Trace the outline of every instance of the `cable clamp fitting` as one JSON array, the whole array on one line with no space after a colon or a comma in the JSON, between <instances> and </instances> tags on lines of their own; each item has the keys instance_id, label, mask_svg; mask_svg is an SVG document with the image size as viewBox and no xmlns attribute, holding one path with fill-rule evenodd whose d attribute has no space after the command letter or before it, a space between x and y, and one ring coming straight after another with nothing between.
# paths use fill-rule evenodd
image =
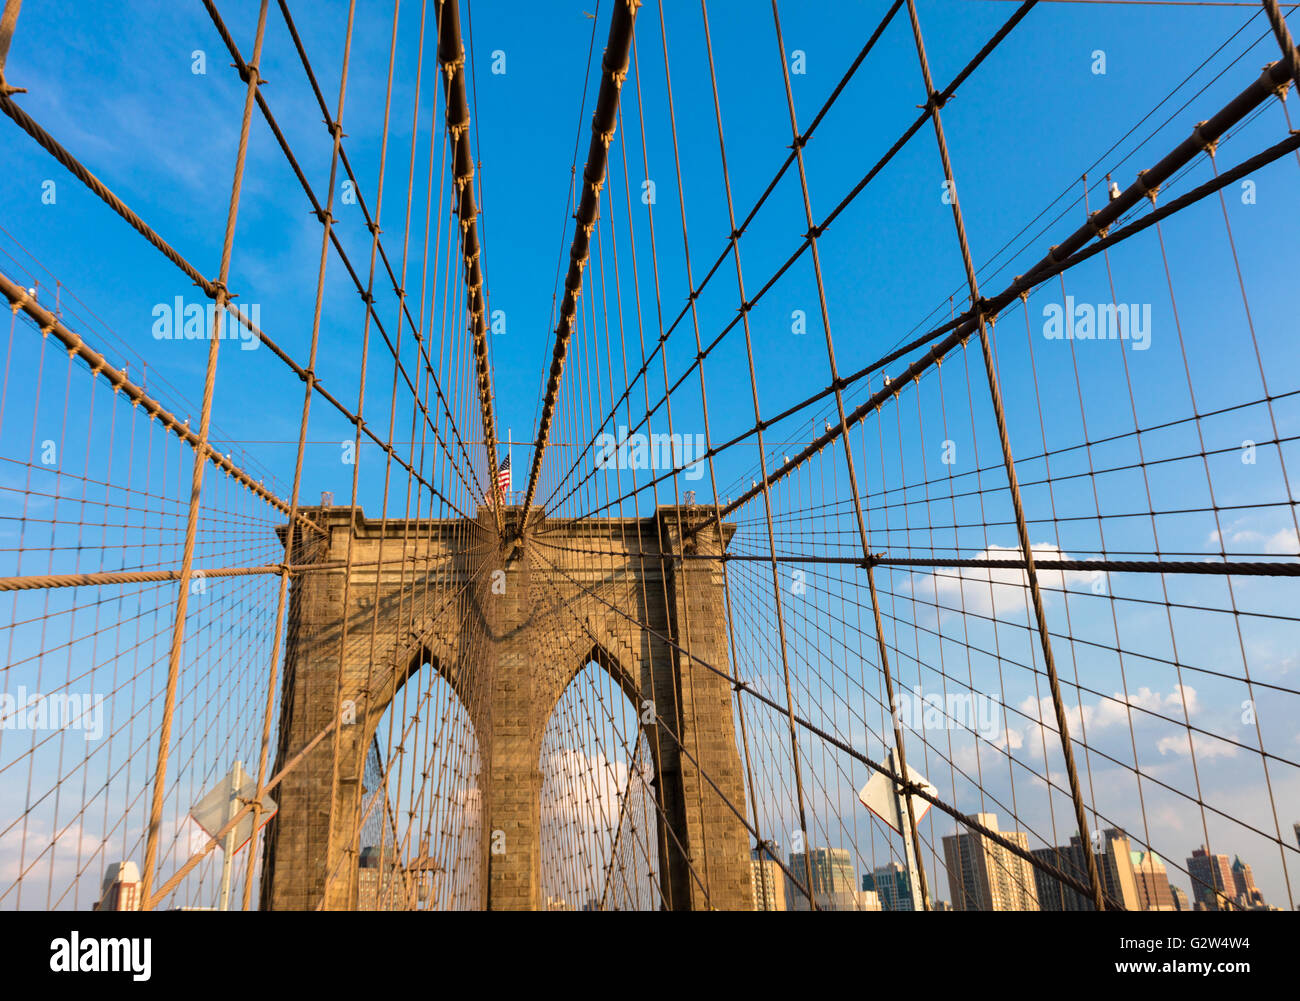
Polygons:
<instances>
[{"instance_id":1,"label":"cable clamp fitting","mask_svg":"<svg viewBox=\"0 0 1300 1001\"><path fill-rule=\"evenodd\" d=\"M1088 216L1088 226L1097 237L1104 239L1108 235L1109 227L1098 225L1094 217L1100 214L1101 209L1091 212Z\"/></svg>"},{"instance_id":2,"label":"cable clamp fitting","mask_svg":"<svg viewBox=\"0 0 1300 1001\"><path fill-rule=\"evenodd\" d=\"M1146 183L1145 176L1147 172L1144 168L1137 173L1137 183L1145 195L1151 202L1154 207L1156 201L1156 197L1160 190L1160 186L1151 187Z\"/></svg>"},{"instance_id":3,"label":"cable clamp fitting","mask_svg":"<svg viewBox=\"0 0 1300 1001\"><path fill-rule=\"evenodd\" d=\"M1213 159L1217 148L1218 140L1206 140L1201 137L1201 127L1208 123L1202 121L1197 123L1193 130L1193 137L1198 143L1202 151L1207 153Z\"/></svg>"}]
</instances>

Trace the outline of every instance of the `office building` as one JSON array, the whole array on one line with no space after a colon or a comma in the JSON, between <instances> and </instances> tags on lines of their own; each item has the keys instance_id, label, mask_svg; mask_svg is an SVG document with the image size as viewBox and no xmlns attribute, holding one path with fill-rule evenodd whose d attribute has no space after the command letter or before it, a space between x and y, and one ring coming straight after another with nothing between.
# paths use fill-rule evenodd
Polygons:
<instances>
[{"instance_id":1,"label":"office building","mask_svg":"<svg viewBox=\"0 0 1300 1001\"><path fill-rule=\"evenodd\" d=\"M1133 852L1128 835L1121 829L1110 828L1094 833L1093 838L1098 850L1094 853L1105 896L1126 910L1138 910L1142 908L1132 856ZM1077 843L1077 838L1072 838L1072 843Z\"/></svg>"},{"instance_id":2,"label":"office building","mask_svg":"<svg viewBox=\"0 0 1300 1001\"><path fill-rule=\"evenodd\" d=\"M142 885L138 868L132 860L108 864L103 882L101 898L92 909L99 911L129 911L140 910Z\"/></svg>"},{"instance_id":3,"label":"office building","mask_svg":"<svg viewBox=\"0 0 1300 1001\"><path fill-rule=\"evenodd\" d=\"M1093 853L1105 898L1126 910L1142 910L1128 836L1122 830L1111 828L1093 833L1097 848ZM1090 894L1081 893L1040 869L1034 869L1040 907L1044 911L1095 911L1095 903ZM1036 858L1085 884L1089 882L1085 848L1076 834L1069 845L1035 849L1033 853Z\"/></svg>"},{"instance_id":4,"label":"office building","mask_svg":"<svg viewBox=\"0 0 1300 1001\"><path fill-rule=\"evenodd\" d=\"M1242 862L1239 856L1235 856L1231 868L1237 905L1243 908L1262 908L1266 907L1262 893L1256 885L1253 876L1251 866Z\"/></svg>"},{"instance_id":5,"label":"office building","mask_svg":"<svg viewBox=\"0 0 1300 1001\"><path fill-rule=\"evenodd\" d=\"M911 883L905 868L897 862L892 862L884 866L877 867L872 872L863 875L861 884L862 890L877 894L882 909L886 911L911 911L916 909L912 897Z\"/></svg>"},{"instance_id":6,"label":"office building","mask_svg":"<svg viewBox=\"0 0 1300 1001\"><path fill-rule=\"evenodd\" d=\"M1135 877L1139 907L1143 910L1154 911L1172 911L1178 909L1165 865L1158 855L1153 852L1130 851L1131 867Z\"/></svg>"},{"instance_id":7,"label":"office building","mask_svg":"<svg viewBox=\"0 0 1300 1001\"><path fill-rule=\"evenodd\" d=\"M756 849L751 851L751 877L753 909L757 911L782 911L787 910L786 877L776 860L767 853ZM773 846L773 851L778 850L778 846Z\"/></svg>"},{"instance_id":8,"label":"office building","mask_svg":"<svg viewBox=\"0 0 1300 1001\"><path fill-rule=\"evenodd\" d=\"M975 833L965 831L942 838L954 910L984 911L1039 910L1033 866L1026 859L1014 854L1004 846ZM977 814L977 821L1023 849L1028 847L1027 834L1018 831L999 832L996 814Z\"/></svg>"},{"instance_id":9,"label":"office building","mask_svg":"<svg viewBox=\"0 0 1300 1001\"><path fill-rule=\"evenodd\" d=\"M388 845L382 853L378 846L365 846L360 852L357 874L357 909L363 911L382 911L405 910L408 906L404 873L395 858L395 850Z\"/></svg>"},{"instance_id":10,"label":"office building","mask_svg":"<svg viewBox=\"0 0 1300 1001\"><path fill-rule=\"evenodd\" d=\"M857 894L857 909L860 911L873 911L878 912L884 910L880 896L873 891L863 890Z\"/></svg>"},{"instance_id":11,"label":"office building","mask_svg":"<svg viewBox=\"0 0 1300 1001\"><path fill-rule=\"evenodd\" d=\"M1236 884L1227 856L1221 854L1211 855L1203 844L1187 860L1187 868L1191 879L1193 900L1197 910L1229 910L1236 895Z\"/></svg>"},{"instance_id":12,"label":"office building","mask_svg":"<svg viewBox=\"0 0 1300 1001\"><path fill-rule=\"evenodd\" d=\"M809 889L815 899L817 908L823 910L857 910L857 900L853 863L848 849L811 848L807 854L800 852L792 853L789 858L789 869L801 884L807 880L807 866L811 866L812 884ZM787 885L786 890L789 910L810 910L810 900L799 888Z\"/></svg>"}]
</instances>

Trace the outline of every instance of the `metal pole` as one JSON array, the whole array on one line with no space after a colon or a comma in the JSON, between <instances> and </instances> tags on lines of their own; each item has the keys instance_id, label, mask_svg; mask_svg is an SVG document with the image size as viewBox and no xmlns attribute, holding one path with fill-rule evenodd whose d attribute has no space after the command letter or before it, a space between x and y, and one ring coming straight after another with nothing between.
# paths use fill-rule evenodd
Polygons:
<instances>
[{"instance_id":1,"label":"metal pole","mask_svg":"<svg viewBox=\"0 0 1300 1001\"><path fill-rule=\"evenodd\" d=\"M895 747L892 753L891 766L904 783L909 783L903 739L903 728L897 712L898 705L884 637L884 631L871 554L867 553L865 563L878 647L895 738ZM908 855L912 860L909 864L909 880L915 880L913 906L922 911L929 911L929 897L923 869L917 869L921 852L919 832L910 794L899 800L899 813L900 825L906 822L906 829L900 828ZM848 442L847 430L843 438ZM861 517L860 504L858 510Z\"/></svg>"},{"instance_id":2,"label":"metal pole","mask_svg":"<svg viewBox=\"0 0 1300 1001\"><path fill-rule=\"evenodd\" d=\"M229 908L233 855L234 855L236 826L232 826L225 836L223 844L223 861L219 900L219 909L226 912ZM239 776L242 770L242 762L237 759L229 776L230 784L225 824L230 825L239 809L238 795L240 789ZM253 860L250 852L250 866Z\"/></svg>"},{"instance_id":3,"label":"metal pole","mask_svg":"<svg viewBox=\"0 0 1300 1001\"><path fill-rule=\"evenodd\" d=\"M928 902L919 878L919 861L912 838L908 836L908 831L903 830L904 860L911 898L913 910L928 910ZM905 820L912 833L916 829L910 797L904 791L905 787L897 783L893 783L897 813L901 825ZM901 756L896 748L891 748L889 758L890 766L894 772L906 780L910 778L904 771Z\"/></svg>"}]
</instances>

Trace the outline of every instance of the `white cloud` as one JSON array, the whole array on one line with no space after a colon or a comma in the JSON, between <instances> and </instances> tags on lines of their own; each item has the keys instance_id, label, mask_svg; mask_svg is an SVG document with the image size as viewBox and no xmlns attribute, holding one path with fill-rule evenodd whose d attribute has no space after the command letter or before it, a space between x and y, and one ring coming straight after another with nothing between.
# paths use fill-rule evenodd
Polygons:
<instances>
[{"instance_id":1,"label":"white cloud","mask_svg":"<svg viewBox=\"0 0 1300 1001\"><path fill-rule=\"evenodd\" d=\"M1222 534L1216 530L1209 533L1206 540L1206 547L1213 550L1219 550L1229 553L1261 553L1269 555L1294 555L1300 552L1300 541L1293 526L1270 533L1249 528L1242 528L1235 525Z\"/></svg>"},{"instance_id":2,"label":"white cloud","mask_svg":"<svg viewBox=\"0 0 1300 1001\"><path fill-rule=\"evenodd\" d=\"M1160 754L1188 755L1194 749L1197 760L1206 760L1218 757L1234 757L1240 749L1235 745L1207 734L1192 733L1190 745L1186 734L1171 735L1160 739L1156 746Z\"/></svg>"},{"instance_id":3,"label":"white cloud","mask_svg":"<svg viewBox=\"0 0 1300 1001\"><path fill-rule=\"evenodd\" d=\"M553 797L544 796L542 804L542 823L580 823L603 831L612 828L618 819L621 798L629 787L629 768L624 762L608 759L600 750L591 755L575 749L554 749L545 754L542 761L543 783L552 785L559 793ZM644 792L653 772L647 761L644 770L633 776L631 793L636 796L638 788Z\"/></svg>"},{"instance_id":4,"label":"white cloud","mask_svg":"<svg viewBox=\"0 0 1300 1001\"><path fill-rule=\"evenodd\" d=\"M1067 701L1066 708L1067 723L1076 736L1083 727L1090 732L1096 732L1117 724L1129 725L1130 707L1176 718L1183 718L1185 704L1188 719L1196 714L1198 708L1197 691L1189 686L1176 685L1168 694L1162 694L1144 686L1127 696L1117 691L1109 699L1100 699L1094 703L1084 703L1081 712L1078 704ZM1051 699L1045 696L1040 698L1029 697L1017 707L1032 721L1037 721L1055 734L1056 730L1055 713ZM1134 726L1140 720L1142 714L1133 714Z\"/></svg>"},{"instance_id":5,"label":"white cloud","mask_svg":"<svg viewBox=\"0 0 1300 1001\"><path fill-rule=\"evenodd\" d=\"M1025 570L1017 568L964 567L938 569L930 574L915 575L911 582L912 593L922 596L934 595L936 601L942 608L1003 618L1026 614L1029 607L1028 578ZM1071 571L1047 570L1039 568L1038 575L1040 586L1047 591L1061 591L1071 587L1092 587L1099 581L1104 585L1104 571ZM1020 547L992 545L977 555L979 559L1011 561L1020 557ZM1036 561L1068 559L1069 555L1051 543L1034 543L1031 548Z\"/></svg>"},{"instance_id":6,"label":"white cloud","mask_svg":"<svg viewBox=\"0 0 1300 1001\"><path fill-rule=\"evenodd\" d=\"M16 891L10 892L17 881L25 883L22 907L44 906L55 903L73 881L82 882L82 905L88 893L97 900L101 841L74 821L54 833L46 822L30 817L26 825L18 824L0 836L0 894L5 895L3 907L13 907ZM64 900L70 904L70 895Z\"/></svg>"}]
</instances>

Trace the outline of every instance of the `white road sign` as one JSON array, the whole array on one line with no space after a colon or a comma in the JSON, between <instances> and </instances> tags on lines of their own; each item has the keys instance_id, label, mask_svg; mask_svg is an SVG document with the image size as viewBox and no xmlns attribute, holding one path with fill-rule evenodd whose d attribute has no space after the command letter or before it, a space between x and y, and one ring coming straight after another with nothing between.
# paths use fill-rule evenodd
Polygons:
<instances>
[{"instance_id":1,"label":"white road sign","mask_svg":"<svg viewBox=\"0 0 1300 1001\"><path fill-rule=\"evenodd\" d=\"M860 801L890 827L901 833L904 825L903 819L899 817L900 798L893 782L883 772L875 772L859 793ZM937 795L937 790L918 772L909 765L907 769L908 778L931 795ZM931 804L914 794L910 797L912 810L918 823Z\"/></svg>"}]
</instances>

